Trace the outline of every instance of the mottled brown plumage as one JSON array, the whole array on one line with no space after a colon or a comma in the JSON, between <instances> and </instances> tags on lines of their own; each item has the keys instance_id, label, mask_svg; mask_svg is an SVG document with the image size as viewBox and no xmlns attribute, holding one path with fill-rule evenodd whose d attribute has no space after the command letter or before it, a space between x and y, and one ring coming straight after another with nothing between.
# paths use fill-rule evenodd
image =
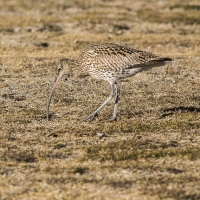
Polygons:
<instances>
[{"instance_id":1,"label":"mottled brown plumage","mask_svg":"<svg viewBox=\"0 0 200 200\"><path fill-rule=\"evenodd\" d=\"M154 67L159 67L164 65L169 62L173 59L165 57L161 57L151 53L130 48L110 43L105 43L103 44L94 44L89 46L81 52L76 60L64 59L60 60L57 65L57 78L52 88L47 105L47 119L49 119L49 107L52 95L55 88L60 78L64 75L71 75L75 71L80 71L84 73L87 73L91 76L97 79L101 79L109 82L111 86L111 93L107 100L94 112L87 118L88 121L92 121L102 108L113 98L115 98L113 118L109 119L111 121L115 120L117 116L117 108L119 97L119 88L116 81L133 76L141 71L148 70Z\"/></svg>"}]
</instances>

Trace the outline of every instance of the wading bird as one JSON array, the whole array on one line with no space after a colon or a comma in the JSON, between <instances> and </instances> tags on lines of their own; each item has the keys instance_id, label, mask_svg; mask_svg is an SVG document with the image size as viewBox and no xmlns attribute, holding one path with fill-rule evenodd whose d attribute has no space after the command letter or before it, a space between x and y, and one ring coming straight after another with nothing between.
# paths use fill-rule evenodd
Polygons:
<instances>
[{"instance_id":1,"label":"wading bird","mask_svg":"<svg viewBox=\"0 0 200 200\"><path fill-rule=\"evenodd\" d=\"M120 91L116 81L133 76L139 72L150 69L154 67L158 67L163 66L167 63L174 60L167 57L161 57L157 55L144 51L134 49L115 44L109 43L105 43L101 44L96 44L90 45L85 49L81 52L76 60L67 59L63 59L58 62L57 67L57 77L53 85L48 99L47 106L47 120L49 120L49 108L53 92L57 85L59 80L65 75L70 75L77 71L89 74L92 78L101 79L109 82L111 87L111 93L109 97L104 101L102 105L98 108L90 115L86 119L88 122L92 121L109 101L114 98L114 108L113 117L109 121L116 120L117 116L117 108L119 99Z\"/></svg>"}]
</instances>

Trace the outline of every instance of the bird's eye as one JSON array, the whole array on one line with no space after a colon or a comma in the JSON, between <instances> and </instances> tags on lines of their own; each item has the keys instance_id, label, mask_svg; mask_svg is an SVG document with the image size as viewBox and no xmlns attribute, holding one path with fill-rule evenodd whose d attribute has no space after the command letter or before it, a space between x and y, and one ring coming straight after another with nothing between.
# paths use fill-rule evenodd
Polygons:
<instances>
[{"instance_id":1,"label":"bird's eye","mask_svg":"<svg viewBox=\"0 0 200 200\"><path fill-rule=\"evenodd\" d=\"M57 70L59 72L63 69L60 67L58 67Z\"/></svg>"}]
</instances>

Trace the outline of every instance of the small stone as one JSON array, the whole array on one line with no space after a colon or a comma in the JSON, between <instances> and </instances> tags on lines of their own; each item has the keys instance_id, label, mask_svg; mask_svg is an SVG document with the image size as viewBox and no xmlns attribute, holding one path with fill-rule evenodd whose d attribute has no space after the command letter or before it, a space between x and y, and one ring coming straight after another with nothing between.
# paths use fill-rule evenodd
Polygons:
<instances>
[{"instance_id":1,"label":"small stone","mask_svg":"<svg viewBox=\"0 0 200 200\"><path fill-rule=\"evenodd\" d=\"M105 137L107 136L103 133L99 132L97 132L97 135L101 138Z\"/></svg>"}]
</instances>

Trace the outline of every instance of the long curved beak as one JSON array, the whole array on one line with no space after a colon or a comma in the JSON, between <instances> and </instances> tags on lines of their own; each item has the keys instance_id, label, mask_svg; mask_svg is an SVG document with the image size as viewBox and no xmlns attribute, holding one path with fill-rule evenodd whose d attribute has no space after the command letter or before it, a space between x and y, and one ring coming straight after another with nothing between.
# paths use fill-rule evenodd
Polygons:
<instances>
[{"instance_id":1,"label":"long curved beak","mask_svg":"<svg viewBox=\"0 0 200 200\"><path fill-rule=\"evenodd\" d=\"M49 109L51 101L51 100L54 90L56 87L59 81L62 76L58 75L56 78L52 87L51 90L48 100L47 105L47 119L49 122Z\"/></svg>"}]
</instances>

